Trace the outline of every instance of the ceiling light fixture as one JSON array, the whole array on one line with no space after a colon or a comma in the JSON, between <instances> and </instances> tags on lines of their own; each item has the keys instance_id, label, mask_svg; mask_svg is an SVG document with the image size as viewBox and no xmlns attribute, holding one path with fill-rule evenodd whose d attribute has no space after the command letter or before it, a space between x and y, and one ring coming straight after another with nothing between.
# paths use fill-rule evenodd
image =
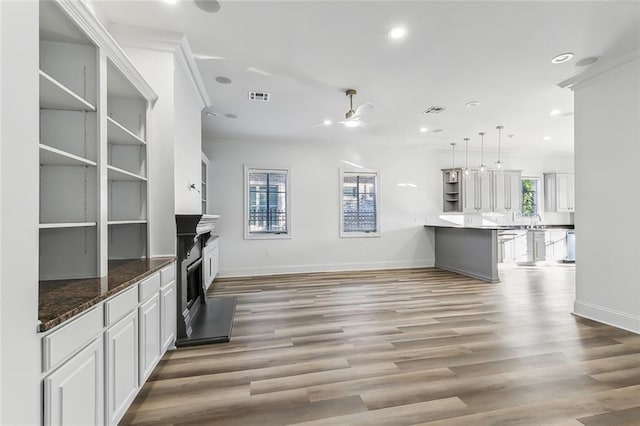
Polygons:
<instances>
[{"instance_id":1,"label":"ceiling light fixture","mask_svg":"<svg viewBox=\"0 0 640 426\"><path fill-rule=\"evenodd\" d=\"M465 142L465 153L466 157L465 164L464 173L465 175L469 175L468 156L468 143L470 139L469 138L465 138L463 139Z\"/></svg>"},{"instance_id":2,"label":"ceiling light fixture","mask_svg":"<svg viewBox=\"0 0 640 426\"><path fill-rule=\"evenodd\" d=\"M557 116L561 114L561 111L557 109L553 109L555 110L550 111L549 115L552 116Z\"/></svg>"},{"instance_id":3,"label":"ceiling light fixture","mask_svg":"<svg viewBox=\"0 0 640 426\"><path fill-rule=\"evenodd\" d=\"M332 121L327 119L328 120L324 120L322 124L326 126L328 126L332 124Z\"/></svg>"},{"instance_id":4,"label":"ceiling light fixture","mask_svg":"<svg viewBox=\"0 0 640 426\"><path fill-rule=\"evenodd\" d=\"M546 136L542 138L544 139L543 140L547 141L551 140L551 137L550 136Z\"/></svg>"},{"instance_id":5,"label":"ceiling light fixture","mask_svg":"<svg viewBox=\"0 0 640 426\"><path fill-rule=\"evenodd\" d=\"M424 133L428 132L429 129L427 127L423 127L418 130L422 133Z\"/></svg>"},{"instance_id":6,"label":"ceiling light fixture","mask_svg":"<svg viewBox=\"0 0 640 426\"><path fill-rule=\"evenodd\" d=\"M495 162L496 168L497 169L502 169L501 156L501 132L504 126L500 125L495 128L498 130L498 159L496 163Z\"/></svg>"},{"instance_id":7,"label":"ceiling light fixture","mask_svg":"<svg viewBox=\"0 0 640 426\"><path fill-rule=\"evenodd\" d=\"M560 64L565 63L571 60L574 56L574 54L570 52L566 52L558 55L554 57L551 61L552 64Z\"/></svg>"},{"instance_id":8,"label":"ceiling light fixture","mask_svg":"<svg viewBox=\"0 0 640 426\"><path fill-rule=\"evenodd\" d=\"M206 112L206 115L210 117L218 117L219 115L219 113L215 112Z\"/></svg>"},{"instance_id":9,"label":"ceiling light fixture","mask_svg":"<svg viewBox=\"0 0 640 426\"><path fill-rule=\"evenodd\" d=\"M344 123L345 126L349 128L353 128L358 127L359 123L358 124L358 120L346 120Z\"/></svg>"},{"instance_id":10,"label":"ceiling light fixture","mask_svg":"<svg viewBox=\"0 0 640 426\"><path fill-rule=\"evenodd\" d=\"M406 36L408 32L406 28L404 27L395 27L389 31L388 36L390 38L396 40L402 39Z\"/></svg>"},{"instance_id":11,"label":"ceiling light fixture","mask_svg":"<svg viewBox=\"0 0 640 426\"><path fill-rule=\"evenodd\" d=\"M478 107L480 103L479 101L475 100L476 101L471 101L467 103L466 102L466 107L473 108Z\"/></svg>"},{"instance_id":12,"label":"ceiling light fixture","mask_svg":"<svg viewBox=\"0 0 640 426\"><path fill-rule=\"evenodd\" d=\"M487 169L485 165L484 164L484 154L483 150L484 142L484 138L485 132L479 132L479 134L481 137L481 163L479 167L479 171L483 174L486 170Z\"/></svg>"},{"instance_id":13,"label":"ceiling light fixture","mask_svg":"<svg viewBox=\"0 0 640 426\"><path fill-rule=\"evenodd\" d=\"M179 1L177 0L162 0L164 3L173 5L177 3Z\"/></svg>"}]
</instances>

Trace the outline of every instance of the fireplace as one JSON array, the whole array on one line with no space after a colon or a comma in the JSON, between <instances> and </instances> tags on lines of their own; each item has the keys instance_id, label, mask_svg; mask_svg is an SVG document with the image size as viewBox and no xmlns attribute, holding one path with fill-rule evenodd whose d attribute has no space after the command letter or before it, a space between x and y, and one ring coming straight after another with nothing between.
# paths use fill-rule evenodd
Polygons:
<instances>
[{"instance_id":1,"label":"fireplace","mask_svg":"<svg viewBox=\"0 0 640 426\"><path fill-rule=\"evenodd\" d=\"M207 296L204 286L202 259L203 247L215 228L215 221L212 216L192 215L176 215L177 235L177 308L177 331L176 346L188 346L222 342L229 342L237 298L232 297L216 298Z\"/></svg>"}]
</instances>

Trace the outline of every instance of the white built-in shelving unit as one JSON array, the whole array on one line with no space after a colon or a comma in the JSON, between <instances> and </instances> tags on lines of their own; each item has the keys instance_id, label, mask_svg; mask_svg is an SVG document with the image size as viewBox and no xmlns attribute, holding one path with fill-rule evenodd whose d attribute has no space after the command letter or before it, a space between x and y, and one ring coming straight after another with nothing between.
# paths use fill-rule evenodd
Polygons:
<instances>
[{"instance_id":1,"label":"white built-in shelving unit","mask_svg":"<svg viewBox=\"0 0 640 426\"><path fill-rule=\"evenodd\" d=\"M86 24L92 18L75 15L71 19L67 12L77 13L81 8L66 6L60 2L42 1L40 5L40 138L39 142L40 160L40 251L39 256L40 280L52 280L107 276L109 259L141 258L148 256L147 177L147 121L155 95L129 62L126 56L102 28Z\"/></svg>"}]
</instances>

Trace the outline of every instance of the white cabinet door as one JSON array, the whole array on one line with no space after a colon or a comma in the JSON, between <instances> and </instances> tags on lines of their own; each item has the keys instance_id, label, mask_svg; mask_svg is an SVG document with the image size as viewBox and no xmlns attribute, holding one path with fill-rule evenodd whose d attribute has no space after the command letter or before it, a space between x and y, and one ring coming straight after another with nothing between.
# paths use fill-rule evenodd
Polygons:
<instances>
[{"instance_id":1,"label":"white cabinet door","mask_svg":"<svg viewBox=\"0 0 640 426\"><path fill-rule=\"evenodd\" d=\"M522 179L520 171L510 171L507 175L505 182L506 186L507 200L505 204L506 210L509 212L520 212L522 204Z\"/></svg>"},{"instance_id":2,"label":"white cabinet door","mask_svg":"<svg viewBox=\"0 0 640 426\"><path fill-rule=\"evenodd\" d=\"M493 183L493 173L486 171L483 173L478 172L478 187L480 191L479 196L479 211L485 212L492 211L494 206L493 205L494 192Z\"/></svg>"},{"instance_id":3,"label":"white cabinet door","mask_svg":"<svg viewBox=\"0 0 640 426\"><path fill-rule=\"evenodd\" d=\"M106 365L107 423L113 425L118 423L135 397L138 389L138 314L135 309L105 332L106 352Z\"/></svg>"},{"instance_id":4,"label":"white cabinet door","mask_svg":"<svg viewBox=\"0 0 640 426\"><path fill-rule=\"evenodd\" d=\"M477 182L476 183L477 172L473 170L469 170L468 173L463 173L463 183L462 187L463 195L463 212L475 212L477 204L476 194L476 190Z\"/></svg>"},{"instance_id":5,"label":"white cabinet door","mask_svg":"<svg viewBox=\"0 0 640 426\"><path fill-rule=\"evenodd\" d=\"M510 203L510 198L511 194L509 190L510 186L510 178L511 174L509 172L499 171L495 171L493 174L493 181L494 185L493 192L493 210L497 212L502 212L507 211Z\"/></svg>"},{"instance_id":6,"label":"white cabinet door","mask_svg":"<svg viewBox=\"0 0 640 426\"><path fill-rule=\"evenodd\" d=\"M140 356L140 365L139 369L140 379L140 383L143 383L148 377L160 358L160 316L159 295L157 294L140 306L139 310Z\"/></svg>"},{"instance_id":7,"label":"white cabinet door","mask_svg":"<svg viewBox=\"0 0 640 426\"><path fill-rule=\"evenodd\" d=\"M570 196L571 188L570 175L562 173L558 173L556 176L557 205L557 212L570 212Z\"/></svg>"},{"instance_id":8,"label":"white cabinet door","mask_svg":"<svg viewBox=\"0 0 640 426\"><path fill-rule=\"evenodd\" d=\"M164 353L168 348L173 346L175 340L176 330L176 288L175 281L161 289L161 331L162 353Z\"/></svg>"},{"instance_id":9,"label":"white cabinet door","mask_svg":"<svg viewBox=\"0 0 640 426\"><path fill-rule=\"evenodd\" d=\"M544 193L545 211L551 212L555 212L557 208L556 199L556 174L544 174Z\"/></svg>"},{"instance_id":10,"label":"white cabinet door","mask_svg":"<svg viewBox=\"0 0 640 426\"><path fill-rule=\"evenodd\" d=\"M103 360L102 339L97 338L53 373L44 379L44 425L102 425L104 420L103 409Z\"/></svg>"}]
</instances>

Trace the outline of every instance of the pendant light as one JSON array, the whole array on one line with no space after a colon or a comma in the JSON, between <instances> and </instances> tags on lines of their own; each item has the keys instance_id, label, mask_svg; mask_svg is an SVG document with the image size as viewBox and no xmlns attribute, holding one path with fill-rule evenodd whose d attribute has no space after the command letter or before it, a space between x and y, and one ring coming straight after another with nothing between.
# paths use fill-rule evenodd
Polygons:
<instances>
[{"instance_id":1,"label":"pendant light","mask_svg":"<svg viewBox=\"0 0 640 426\"><path fill-rule=\"evenodd\" d=\"M463 139L465 142L465 152L466 156L464 172L465 175L469 175L468 153L468 146L469 138L465 138Z\"/></svg>"},{"instance_id":2,"label":"pendant light","mask_svg":"<svg viewBox=\"0 0 640 426\"><path fill-rule=\"evenodd\" d=\"M486 170L487 169L485 165L484 164L484 154L483 150L484 144L484 138L485 132L479 132L479 134L481 137L481 163L479 167L479 172L484 173Z\"/></svg>"},{"instance_id":3,"label":"pendant light","mask_svg":"<svg viewBox=\"0 0 640 426\"><path fill-rule=\"evenodd\" d=\"M449 173L449 181L452 182L456 182L458 179L457 172L455 169L455 149L456 143L454 142L449 144L452 146L452 160L451 169Z\"/></svg>"},{"instance_id":4,"label":"pendant light","mask_svg":"<svg viewBox=\"0 0 640 426\"><path fill-rule=\"evenodd\" d=\"M496 163L495 162L496 169L501 170L503 166L501 162L501 132L504 126L500 125L495 128L498 130L498 159Z\"/></svg>"}]
</instances>

